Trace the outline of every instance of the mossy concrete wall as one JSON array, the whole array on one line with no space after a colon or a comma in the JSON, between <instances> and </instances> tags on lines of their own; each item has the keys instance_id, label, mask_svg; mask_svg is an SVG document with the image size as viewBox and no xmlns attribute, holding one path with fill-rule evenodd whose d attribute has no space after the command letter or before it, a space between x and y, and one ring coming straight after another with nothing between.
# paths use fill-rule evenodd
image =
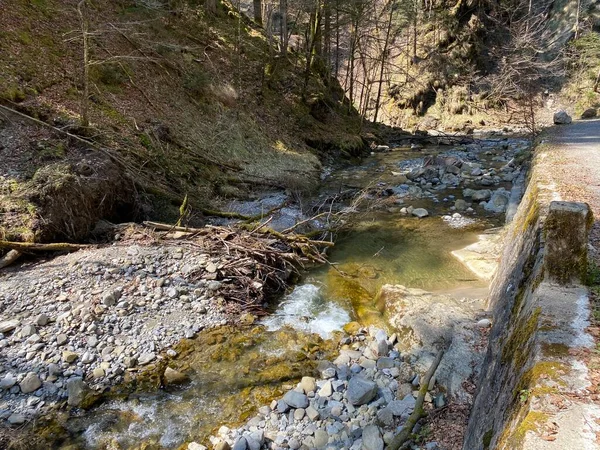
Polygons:
<instances>
[{"instance_id":1,"label":"mossy concrete wall","mask_svg":"<svg viewBox=\"0 0 600 450\"><path fill-rule=\"evenodd\" d=\"M585 366L573 356L576 348L591 345L592 340L585 332L588 317L586 289L580 285L582 276L585 272L587 243L591 214L586 204L560 202L553 185L552 172L546 157L547 149L539 148L533 161L526 192L513 220L506 228L505 245L497 274L493 281L488 306L493 312L493 325L463 448L464 450L558 448L586 448L585 444L571 439L585 439L585 421L574 420L575 408L562 409L557 403L558 394L576 393L585 386ZM562 432L557 433L552 424L563 421Z\"/></svg>"}]
</instances>

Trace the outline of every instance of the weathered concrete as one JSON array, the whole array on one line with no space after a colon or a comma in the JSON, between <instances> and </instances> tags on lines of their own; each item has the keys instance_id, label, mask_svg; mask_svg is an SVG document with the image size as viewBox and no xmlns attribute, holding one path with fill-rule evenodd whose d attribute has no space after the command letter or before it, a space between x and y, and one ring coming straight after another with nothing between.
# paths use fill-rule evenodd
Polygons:
<instances>
[{"instance_id":1,"label":"weathered concrete","mask_svg":"<svg viewBox=\"0 0 600 450\"><path fill-rule=\"evenodd\" d=\"M586 204L560 202L564 180L548 146L538 149L524 198L506 232L505 246L497 274L492 284L488 305L493 310L493 326L463 449L468 450L499 449L580 449L597 448L595 433L599 427L596 421L600 416L600 408L585 399L585 391L589 384L586 367L580 356L583 349L593 344L593 339L587 333L589 306L586 288L579 284L585 269L585 257L591 214ZM577 123L571 129L577 130Z\"/></svg>"}]
</instances>

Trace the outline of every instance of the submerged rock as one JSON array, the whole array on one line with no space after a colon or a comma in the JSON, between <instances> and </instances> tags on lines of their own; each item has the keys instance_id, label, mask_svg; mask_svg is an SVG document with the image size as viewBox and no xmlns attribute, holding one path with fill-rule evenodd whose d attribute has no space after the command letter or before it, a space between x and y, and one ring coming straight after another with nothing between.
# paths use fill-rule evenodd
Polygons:
<instances>
[{"instance_id":1,"label":"submerged rock","mask_svg":"<svg viewBox=\"0 0 600 450\"><path fill-rule=\"evenodd\" d=\"M429 216L429 214L427 210L423 208L416 208L414 209L413 209L411 214L416 217L420 218L424 218L428 216Z\"/></svg>"}]
</instances>

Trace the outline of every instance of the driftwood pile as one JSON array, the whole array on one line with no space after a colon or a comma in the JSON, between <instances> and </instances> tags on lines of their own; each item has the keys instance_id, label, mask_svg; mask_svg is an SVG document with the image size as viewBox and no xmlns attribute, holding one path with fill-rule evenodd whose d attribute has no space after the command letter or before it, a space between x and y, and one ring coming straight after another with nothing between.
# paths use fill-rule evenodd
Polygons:
<instances>
[{"instance_id":1,"label":"driftwood pile","mask_svg":"<svg viewBox=\"0 0 600 450\"><path fill-rule=\"evenodd\" d=\"M287 287L290 276L312 263L326 263L322 249L333 246L332 242L312 240L302 235L291 233L280 233L264 226L252 229L244 227L223 227L209 226L202 228L177 227L153 222L144 222L145 226L154 230L165 238L176 236L178 240L178 245L196 248L212 256L219 256L221 262L213 273L207 273L206 268L200 268L188 275L192 279L206 279L220 281L219 294L227 300L230 307L236 309L241 308L259 315L264 313L263 305L272 296L282 292Z\"/></svg>"},{"instance_id":2,"label":"driftwood pile","mask_svg":"<svg viewBox=\"0 0 600 450\"><path fill-rule=\"evenodd\" d=\"M252 226L245 224L232 227L207 226L202 228L188 228L153 222L144 222L142 226L134 224L113 225L113 231L124 235L149 237L148 245L176 242L177 246L195 249L201 253L209 255L211 259L218 262L210 271L204 266L186 275L190 281L197 281L201 279L220 282L216 293L227 301L226 306L231 311L248 310L260 316L264 313L263 305L273 296L284 291L289 284L289 277L311 264L321 264L327 262L324 250L333 246L333 242L310 239L306 236L295 233L293 228L280 232L270 229L267 223ZM0 252L0 268L7 266L15 261L20 255L54 252L69 252L92 248L96 246L64 243L28 243L0 241L0 249L9 250L3 257ZM121 244L127 243L129 238L121 239ZM123 233L127 227L131 231Z\"/></svg>"}]
</instances>

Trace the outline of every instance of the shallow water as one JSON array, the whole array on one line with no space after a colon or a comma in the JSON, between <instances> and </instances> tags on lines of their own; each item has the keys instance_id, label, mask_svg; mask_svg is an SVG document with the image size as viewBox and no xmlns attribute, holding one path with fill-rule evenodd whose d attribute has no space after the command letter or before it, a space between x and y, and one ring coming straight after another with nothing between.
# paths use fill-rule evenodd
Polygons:
<instances>
[{"instance_id":1,"label":"shallow water","mask_svg":"<svg viewBox=\"0 0 600 450\"><path fill-rule=\"evenodd\" d=\"M377 292L383 284L399 284L434 291L455 292L462 296L482 296L488 285L479 280L449 253L477 241L477 233L502 223L502 217L482 214L469 216L474 222L466 228L455 228L439 217L447 212L457 191L448 189L438 192L431 198L406 201L416 207L423 206L436 215L422 220L402 215L397 208L364 209L354 216L351 228L339 236L329 256L332 265L317 268L305 274L303 281L284 296L271 314L260 325L245 328L231 327L203 332L193 342L189 340L181 356L169 365L189 375L191 382L181 387L135 392L124 399L114 399L81 416L69 419L65 426L70 436L62 442L81 448L152 449L177 448L193 440L210 445L206 439L222 424L233 426L245 420L260 406L281 395L283 386L311 373L318 358L331 358L337 348L331 334L352 320L387 327L377 304ZM345 189L362 189L368 186L395 186L396 171L420 164L423 153L395 151L371 156L360 166L337 171L327 178L315 203ZM255 207L266 208L262 203L253 200L252 205L238 204L236 208L250 215Z\"/></svg>"}]
</instances>

